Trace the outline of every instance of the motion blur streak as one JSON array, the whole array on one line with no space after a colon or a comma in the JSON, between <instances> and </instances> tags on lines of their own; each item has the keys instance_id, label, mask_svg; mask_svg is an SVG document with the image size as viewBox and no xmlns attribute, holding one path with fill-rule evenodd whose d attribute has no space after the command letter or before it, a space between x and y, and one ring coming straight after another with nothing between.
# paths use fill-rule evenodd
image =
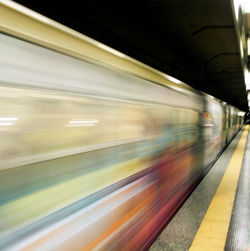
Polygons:
<instances>
[{"instance_id":1,"label":"motion blur streak","mask_svg":"<svg viewBox=\"0 0 250 251\"><path fill-rule=\"evenodd\" d=\"M179 81L169 77L169 87L152 82L147 77L143 78L119 70L127 67L112 68L91 58L91 62L78 59L5 34L0 34L0 158L0 250L135 250L146 249L201 178L226 145L243 125L243 117L240 111L210 96L198 92L179 82L179 87L171 86L171 81ZM126 55L119 55L122 59L126 60ZM148 76L153 72L157 75L157 71L149 71Z\"/></svg>"}]
</instances>

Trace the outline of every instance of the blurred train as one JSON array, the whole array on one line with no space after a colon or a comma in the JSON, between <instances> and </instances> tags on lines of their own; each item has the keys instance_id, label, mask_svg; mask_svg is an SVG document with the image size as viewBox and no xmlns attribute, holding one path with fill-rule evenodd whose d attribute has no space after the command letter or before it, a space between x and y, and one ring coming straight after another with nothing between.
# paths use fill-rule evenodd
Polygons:
<instances>
[{"instance_id":1,"label":"blurred train","mask_svg":"<svg viewBox=\"0 0 250 251\"><path fill-rule=\"evenodd\" d=\"M1 1L0 6L0 105L0 157L0 250L138 250L147 249L186 198L198 183L219 155L243 125L244 113L235 108L208 95L197 91L177 80L130 58L125 55L10 1Z\"/></svg>"}]
</instances>

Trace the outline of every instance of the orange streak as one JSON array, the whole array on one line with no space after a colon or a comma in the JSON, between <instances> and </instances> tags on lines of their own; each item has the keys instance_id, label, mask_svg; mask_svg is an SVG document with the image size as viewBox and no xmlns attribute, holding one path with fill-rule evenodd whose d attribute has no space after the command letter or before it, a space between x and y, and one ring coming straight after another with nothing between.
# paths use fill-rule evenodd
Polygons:
<instances>
[{"instance_id":1,"label":"orange streak","mask_svg":"<svg viewBox=\"0 0 250 251\"><path fill-rule=\"evenodd\" d=\"M117 222L112 225L104 232L98 237L82 249L82 251L87 251L91 250L95 247L105 239L122 225L134 215L142 209L147 204L151 204L152 201L154 196L153 189L150 189L149 187L148 196L146 193L145 197L148 199L146 199L133 209L129 212Z\"/></svg>"},{"instance_id":2,"label":"orange streak","mask_svg":"<svg viewBox=\"0 0 250 251\"><path fill-rule=\"evenodd\" d=\"M72 224L72 222L78 221L75 218L73 221L59 228L35 241L22 249L21 250L25 251L38 249L44 244L42 243L46 243L54 239L58 236L64 231L66 232L67 227ZM106 201L100 205L98 205L95 209L95 211L100 210L101 210L101 207L104 207L112 201L116 200L121 196L130 192L134 189L140 184L144 182L142 181L138 182L140 183L132 184L134 185L130 187L120 193L119 193L112 197L112 199Z\"/></svg>"}]
</instances>

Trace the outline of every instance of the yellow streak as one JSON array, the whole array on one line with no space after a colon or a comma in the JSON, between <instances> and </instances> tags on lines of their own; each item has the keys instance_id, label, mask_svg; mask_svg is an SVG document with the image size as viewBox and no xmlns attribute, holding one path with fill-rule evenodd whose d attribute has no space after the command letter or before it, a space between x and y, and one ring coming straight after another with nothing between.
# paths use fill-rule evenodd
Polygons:
<instances>
[{"instance_id":1,"label":"yellow streak","mask_svg":"<svg viewBox=\"0 0 250 251\"><path fill-rule=\"evenodd\" d=\"M29 195L8 203L0 207L1 222L0 227L0 231L6 230L13 231L13 229L22 227L42 218L64 207L100 190L104 188L136 173L146 168L148 166L140 159L133 159L123 163L99 170L73 179L46 189L33 193Z\"/></svg>"},{"instance_id":2,"label":"yellow streak","mask_svg":"<svg viewBox=\"0 0 250 251\"><path fill-rule=\"evenodd\" d=\"M245 147L247 139L248 131L249 126L246 126L236 149L221 182L219 186L204 218L197 233L189 250L192 251L206 251L217 250L215 251L224 250L225 245L233 207L240 172L244 154Z\"/></svg>"}]
</instances>

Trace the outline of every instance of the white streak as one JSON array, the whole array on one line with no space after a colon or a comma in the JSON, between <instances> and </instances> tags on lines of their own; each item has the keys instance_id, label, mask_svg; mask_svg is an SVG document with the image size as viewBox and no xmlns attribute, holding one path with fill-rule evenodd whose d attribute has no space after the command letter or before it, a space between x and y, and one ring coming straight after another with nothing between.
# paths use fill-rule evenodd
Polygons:
<instances>
[{"instance_id":1,"label":"white streak","mask_svg":"<svg viewBox=\"0 0 250 251\"><path fill-rule=\"evenodd\" d=\"M97 120L72 120L68 123L71 124L87 124L91 123L91 124L100 122Z\"/></svg>"},{"instance_id":2,"label":"white streak","mask_svg":"<svg viewBox=\"0 0 250 251\"><path fill-rule=\"evenodd\" d=\"M19 119L15 117L0 117L0 121L15 121Z\"/></svg>"},{"instance_id":3,"label":"white streak","mask_svg":"<svg viewBox=\"0 0 250 251\"><path fill-rule=\"evenodd\" d=\"M14 124L11 122L0 122L0 126L10 126Z\"/></svg>"}]
</instances>

